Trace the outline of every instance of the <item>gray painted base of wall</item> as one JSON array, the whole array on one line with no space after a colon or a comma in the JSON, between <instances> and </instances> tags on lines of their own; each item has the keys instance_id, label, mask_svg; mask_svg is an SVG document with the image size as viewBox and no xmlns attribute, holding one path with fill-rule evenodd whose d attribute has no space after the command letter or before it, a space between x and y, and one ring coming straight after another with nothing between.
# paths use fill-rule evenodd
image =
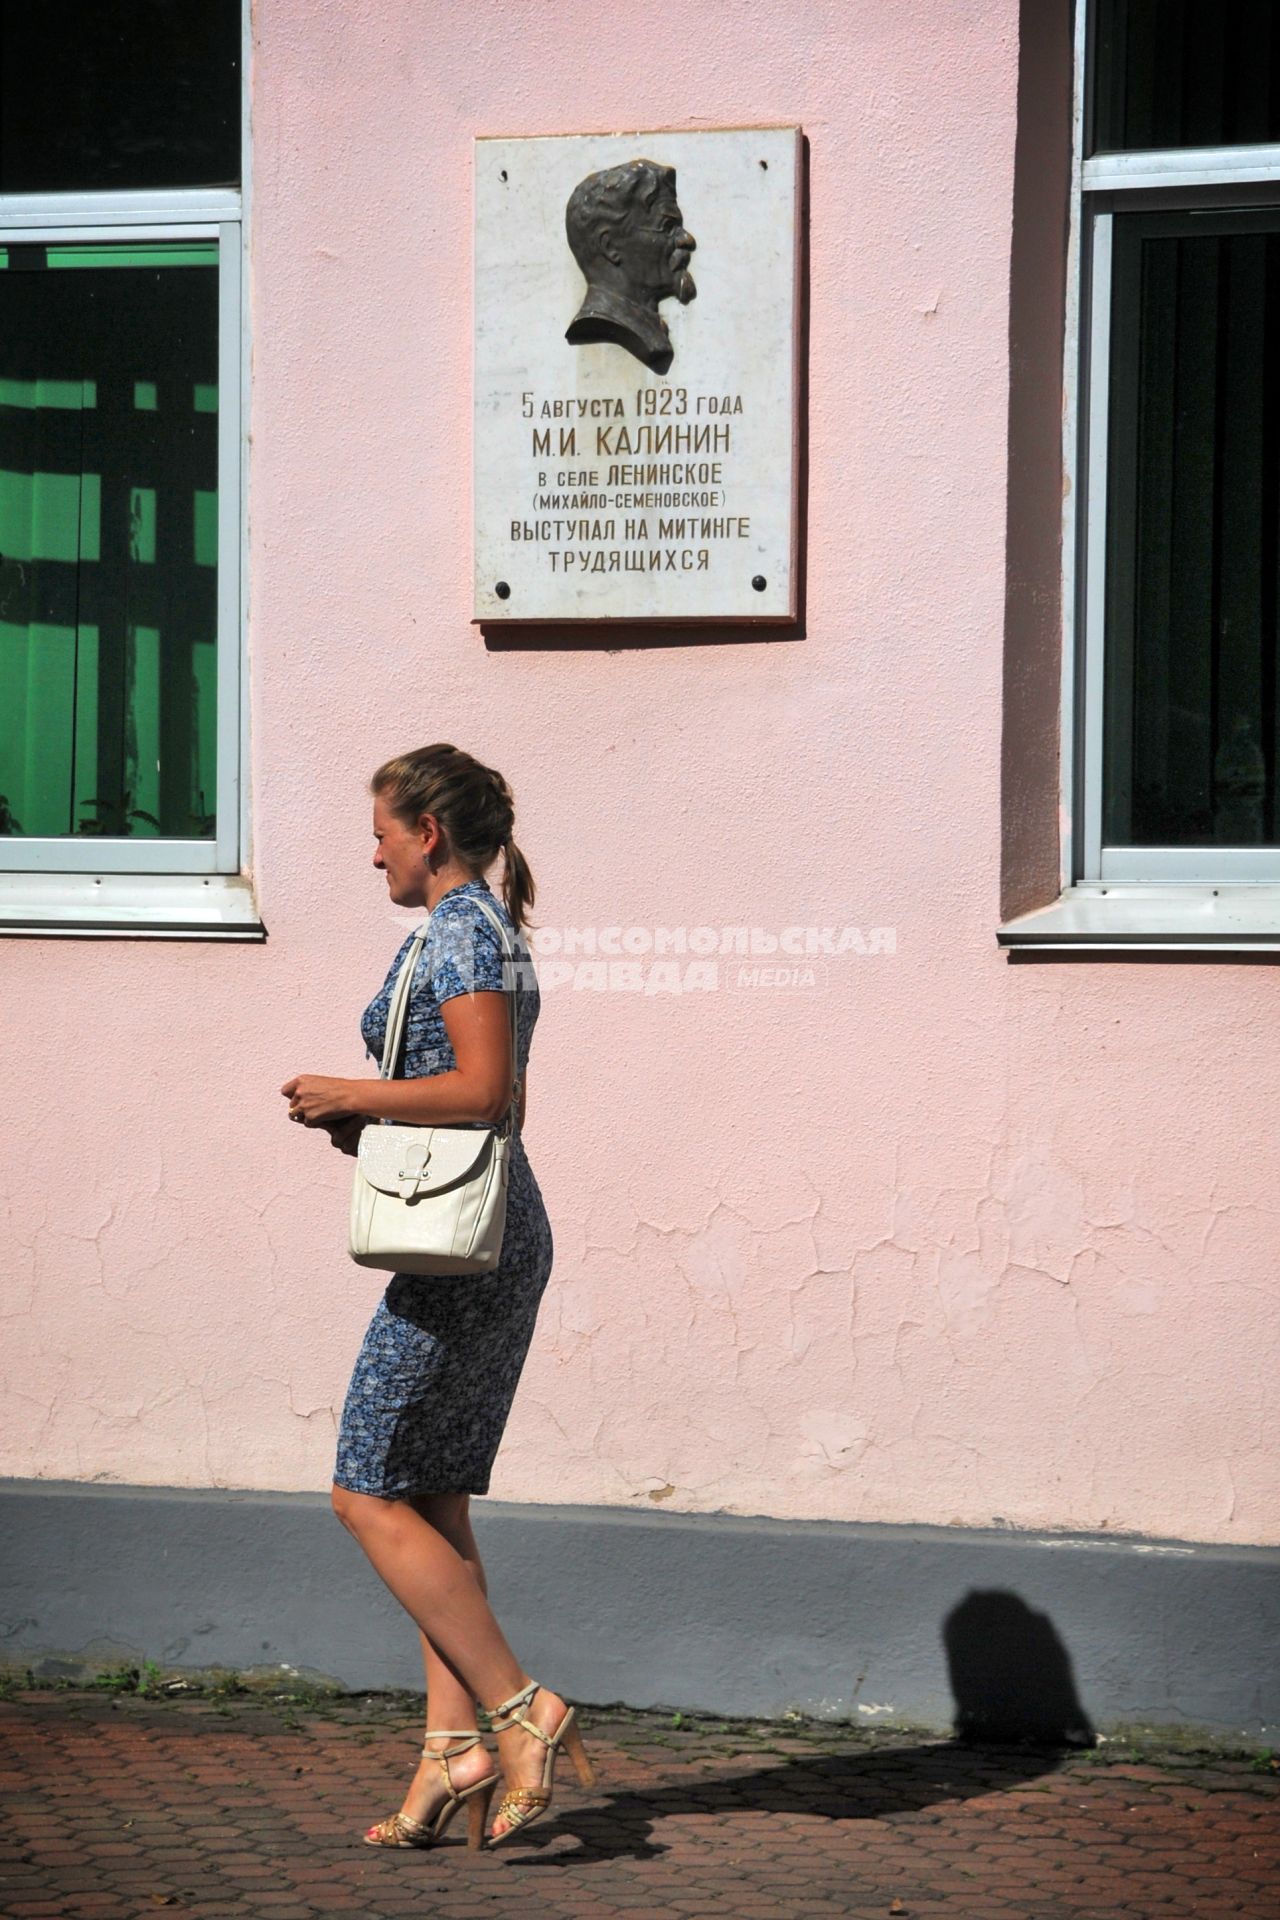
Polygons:
<instances>
[{"instance_id":1,"label":"gray painted base of wall","mask_svg":"<svg viewBox=\"0 0 1280 1920\"><path fill-rule=\"evenodd\" d=\"M863 1724L1088 1738L1090 1730L1134 1724L1194 1727L1262 1742L1280 1725L1280 1549L930 1527L817 1523L590 1508L518 1507L479 1499L472 1509L496 1608L527 1671L579 1701L769 1717L790 1710ZM0 1663L55 1672L57 1659L153 1659L165 1670L300 1668L358 1691L422 1686L413 1632L322 1495L179 1490L0 1481Z\"/></svg>"}]
</instances>

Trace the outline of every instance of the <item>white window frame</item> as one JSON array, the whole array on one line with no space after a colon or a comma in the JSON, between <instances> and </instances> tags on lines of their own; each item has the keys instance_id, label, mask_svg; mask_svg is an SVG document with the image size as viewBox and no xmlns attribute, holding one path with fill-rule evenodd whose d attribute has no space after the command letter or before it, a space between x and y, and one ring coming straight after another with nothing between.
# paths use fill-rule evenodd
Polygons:
<instances>
[{"instance_id":1,"label":"white window frame","mask_svg":"<svg viewBox=\"0 0 1280 1920\"><path fill-rule=\"evenodd\" d=\"M1107 466L1113 221L1117 212L1178 210L1190 207L1280 208L1280 144L1212 149L1138 150L1084 157L1090 112L1093 0L1078 0L1075 19L1072 154L1064 374L1064 514L1062 530L1061 891L1057 902L1001 925L996 936L1002 946L1099 952L1127 948L1188 952L1280 951L1280 848L1104 847L1102 839L1102 681L1105 643Z\"/></svg>"},{"instance_id":2,"label":"white window frame","mask_svg":"<svg viewBox=\"0 0 1280 1920\"><path fill-rule=\"evenodd\" d=\"M264 935L249 879L247 607L247 441L249 381L246 220L249 191L249 7L242 0L241 117L241 188L0 195L0 244L214 240L218 246L218 511L216 837L207 841L121 837L0 838L0 933L261 939Z\"/></svg>"}]
</instances>

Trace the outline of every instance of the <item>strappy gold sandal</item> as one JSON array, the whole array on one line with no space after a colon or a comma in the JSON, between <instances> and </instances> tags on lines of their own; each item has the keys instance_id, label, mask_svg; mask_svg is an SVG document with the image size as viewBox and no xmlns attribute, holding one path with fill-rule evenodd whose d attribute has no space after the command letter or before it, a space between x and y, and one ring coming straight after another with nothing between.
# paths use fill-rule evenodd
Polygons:
<instances>
[{"instance_id":1,"label":"strappy gold sandal","mask_svg":"<svg viewBox=\"0 0 1280 1920\"><path fill-rule=\"evenodd\" d=\"M587 1788L595 1782L594 1770L586 1754L573 1706L569 1706L555 1734L549 1735L526 1717L522 1709L530 1705L541 1687L532 1681L525 1689L489 1712L492 1731L499 1734L518 1724L547 1748L544 1759L542 1783L538 1788L511 1788L506 1791L497 1809L495 1819L507 1821L507 1828L499 1835L489 1834L488 1845L493 1847L501 1844L545 1813L551 1805L555 1763L561 1746L567 1751L580 1784Z\"/></svg>"},{"instance_id":2,"label":"strappy gold sandal","mask_svg":"<svg viewBox=\"0 0 1280 1920\"><path fill-rule=\"evenodd\" d=\"M449 1769L449 1761L462 1755L481 1743L481 1735L475 1729L465 1730L440 1730L428 1733L422 1749L423 1755L438 1760L449 1795L428 1822L420 1822L400 1811L377 1823L363 1835L364 1843L373 1846L406 1848L428 1848L438 1843L463 1802L468 1800L468 1849L483 1849L489 1806L500 1776L496 1773L459 1790L455 1788ZM428 1743L441 1737L463 1743L437 1752Z\"/></svg>"}]
</instances>

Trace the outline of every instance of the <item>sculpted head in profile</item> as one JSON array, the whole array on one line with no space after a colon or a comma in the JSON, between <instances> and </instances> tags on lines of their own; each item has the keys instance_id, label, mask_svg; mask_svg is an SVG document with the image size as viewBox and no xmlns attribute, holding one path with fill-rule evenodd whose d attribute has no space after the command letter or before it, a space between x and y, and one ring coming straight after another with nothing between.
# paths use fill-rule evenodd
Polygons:
<instances>
[{"instance_id":1,"label":"sculpted head in profile","mask_svg":"<svg viewBox=\"0 0 1280 1920\"><path fill-rule=\"evenodd\" d=\"M673 295L684 305L694 299L697 290L687 266L696 241L685 229L677 198L675 169L642 158L587 175L575 188L566 205L567 241L587 282L587 293L565 336L572 345L604 341L620 344L655 372L666 374L674 353L658 304Z\"/></svg>"}]
</instances>

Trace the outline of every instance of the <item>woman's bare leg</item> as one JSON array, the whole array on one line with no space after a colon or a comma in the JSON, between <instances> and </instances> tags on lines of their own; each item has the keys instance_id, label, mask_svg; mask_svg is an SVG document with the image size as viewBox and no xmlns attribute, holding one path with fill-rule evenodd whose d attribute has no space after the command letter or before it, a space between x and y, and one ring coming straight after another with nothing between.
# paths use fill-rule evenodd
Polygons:
<instances>
[{"instance_id":1,"label":"woman's bare leg","mask_svg":"<svg viewBox=\"0 0 1280 1920\"><path fill-rule=\"evenodd\" d=\"M423 1659L425 1683L425 1734L430 1737L434 1729L467 1730L478 1728L475 1698L463 1679L419 1627L418 1634ZM482 1594L487 1592L484 1570L469 1520L469 1496L465 1494L413 1496L406 1502L447 1539L467 1564ZM424 1754L408 1787L400 1811L415 1821L427 1822L443 1802L445 1789L438 1762ZM487 1750L479 1746L450 1760L450 1775L456 1788L463 1789L494 1771ZM443 1738L427 1738L429 1753L439 1754L459 1742Z\"/></svg>"},{"instance_id":2,"label":"woman's bare leg","mask_svg":"<svg viewBox=\"0 0 1280 1920\"><path fill-rule=\"evenodd\" d=\"M462 1678L420 1629L426 1684L426 1727L469 1728L477 1724L476 1702ZM413 1497L409 1502L449 1540L471 1569L483 1594L487 1595L487 1579L470 1523L469 1494ZM511 1735L499 1736L500 1753L520 1770L508 1783L533 1786L541 1783L544 1750L519 1728ZM415 1780L402 1810L421 1820L427 1816L411 1803L418 1798L429 1808L440 1801L439 1772L433 1761L423 1760L424 1781ZM566 1705L557 1696L539 1692L531 1717L548 1732L555 1731ZM480 1762L478 1749L449 1764L458 1786L469 1785L489 1772L487 1756ZM508 1823L495 1820L494 1832L501 1832ZM432 1742L433 1750L448 1743Z\"/></svg>"},{"instance_id":3,"label":"woman's bare leg","mask_svg":"<svg viewBox=\"0 0 1280 1920\"><path fill-rule=\"evenodd\" d=\"M334 1485L332 1497L335 1512L361 1546L380 1577L415 1622L433 1652L469 1698L472 1718L476 1699L491 1708L520 1691L530 1680L516 1659L467 1560L431 1520L412 1503L359 1494ZM508 1785L538 1785L541 1779L543 1745L516 1726L498 1737L500 1757ZM560 1697L546 1690L540 1691L527 1715L546 1731L554 1731L566 1709ZM454 1724L467 1727L472 1721L465 1716ZM455 1706L463 1704L455 1691Z\"/></svg>"},{"instance_id":4,"label":"woman's bare leg","mask_svg":"<svg viewBox=\"0 0 1280 1920\"><path fill-rule=\"evenodd\" d=\"M435 1728L473 1728L477 1726L476 1699L461 1675L419 1627L425 1682L426 1733ZM469 1517L469 1494L448 1494L410 1497L408 1503L453 1546L470 1570L482 1595L487 1596L487 1580Z\"/></svg>"},{"instance_id":5,"label":"woman's bare leg","mask_svg":"<svg viewBox=\"0 0 1280 1920\"><path fill-rule=\"evenodd\" d=\"M525 1684L526 1678L466 1560L432 1522L407 1501L363 1495L335 1486L332 1502L340 1520L356 1538L382 1580L475 1698L488 1702L505 1698Z\"/></svg>"}]
</instances>

